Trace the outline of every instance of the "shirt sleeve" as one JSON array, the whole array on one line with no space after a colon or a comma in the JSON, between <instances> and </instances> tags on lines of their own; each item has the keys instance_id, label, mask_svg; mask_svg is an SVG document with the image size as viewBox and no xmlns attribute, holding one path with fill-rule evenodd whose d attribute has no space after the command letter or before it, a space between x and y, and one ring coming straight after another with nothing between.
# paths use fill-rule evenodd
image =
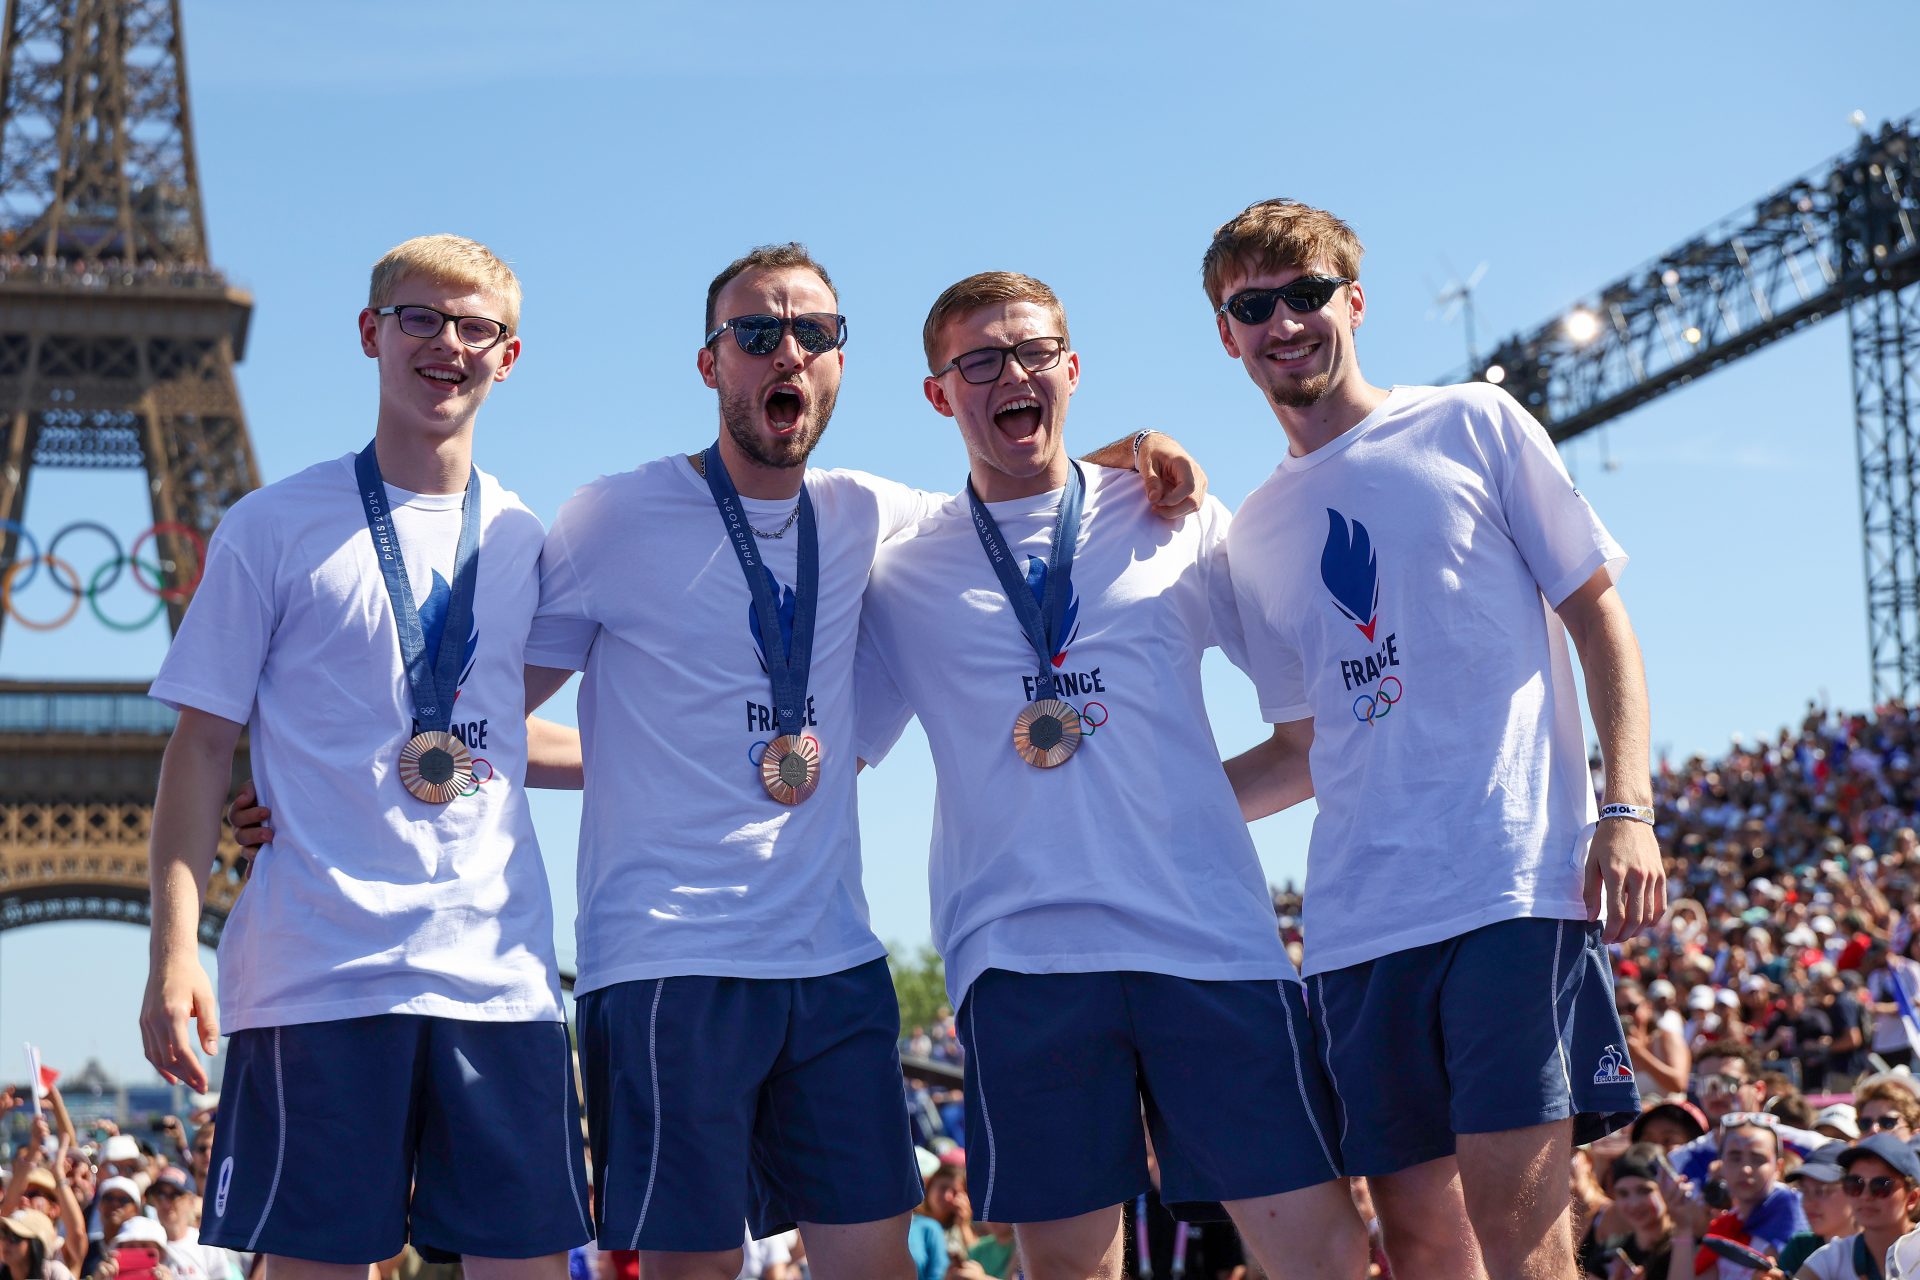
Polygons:
<instances>
[{"instance_id":1,"label":"shirt sleeve","mask_svg":"<svg viewBox=\"0 0 1920 1280\"><path fill-rule=\"evenodd\" d=\"M875 496L879 514L879 540L883 543L911 529L951 500L951 495L915 489L895 481L862 473L863 479Z\"/></svg>"},{"instance_id":2,"label":"shirt sleeve","mask_svg":"<svg viewBox=\"0 0 1920 1280\"><path fill-rule=\"evenodd\" d=\"M1209 647L1219 647L1236 667L1251 676L1251 668L1232 577L1228 540L1231 518L1224 508L1210 499L1202 515L1207 518L1202 530L1201 561L1209 608L1209 630L1206 642Z\"/></svg>"},{"instance_id":3,"label":"shirt sleeve","mask_svg":"<svg viewBox=\"0 0 1920 1280\"><path fill-rule=\"evenodd\" d=\"M857 758L872 766L877 766L891 750L913 717L911 706L901 692L886 662L884 646L876 634L875 609L863 608L855 666L855 742Z\"/></svg>"},{"instance_id":4,"label":"shirt sleeve","mask_svg":"<svg viewBox=\"0 0 1920 1280\"><path fill-rule=\"evenodd\" d=\"M150 696L177 710L191 707L242 725L250 721L259 680L266 663L279 612L272 592L272 565L277 557L270 527L252 518L252 506L236 506L216 529L208 549L205 570L159 672L149 688Z\"/></svg>"},{"instance_id":5,"label":"shirt sleeve","mask_svg":"<svg viewBox=\"0 0 1920 1280\"><path fill-rule=\"evenodd\" d=\"M1505 446L1506 472L1501 478L1500 496L1509 531L1548 604L1556 608L1603 566L1617 584L1628 559L1572 480L1545 429L1510 396L1494 388L1499 437Z\"/></svg>"},{"instance_id":6,"label":"shirt sleeve","mask_svg":"<svg viewBox=\"0 0 1920 1280\"><path fill-rule=\"evenodd\" d=\"M1294 643L1268 621L1257 598L1251 591L1246 573L1235 578L1229 562L1227 577L1231 582L1242 655L1236 662L1254 682L1263 719L1274 724L1310 719L1313 714L1300 653ZM1232 659L1232 650L1222 645Z\"/></svg>"},{"instance_id":7,"label":"shirt sleeve","mask_svg":"<svg viewBox=\"0 0 1920 1280\"><path fill-rule=\"evenodd\" d=\"M524 658L528 665L583 671L600 627L591 610L585 577L573 552L580 525L586 517L585 497L578 495L564 506L545 539L540 559L540 601L531 625Z\"/></svg>"}]
</instances>

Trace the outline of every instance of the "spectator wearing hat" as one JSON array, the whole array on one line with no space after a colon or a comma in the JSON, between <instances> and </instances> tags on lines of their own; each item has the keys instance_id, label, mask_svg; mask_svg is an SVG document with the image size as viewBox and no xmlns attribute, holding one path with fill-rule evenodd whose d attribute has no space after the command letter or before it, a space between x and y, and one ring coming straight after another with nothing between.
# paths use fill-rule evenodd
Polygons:
<instances>
[{"instance_id":1,"label":"spectator wearing hat","mask_svg":"<svg viewBox=\"0 0 1920 1280\"><path fill-rule=\"evenodd\" d=\"M1817 1132L1833 1139L1849 1143L1856 1141L1862 1135L1855 1106L1847 1103L1836 1103L1823 1108L1816 1114L1812 1128Z\"/></svg>"},{"instance_id":2,"label":"spectator wearing hat","mask_svg":"<svg viewBox=\"0 0 1920 1280\"><path fill-rule=\"evenodd\" d=\"M143 1193L150 1179L148 1154L141 1149L137 1139L124 1133L117 1133L108 1138L100 1153L100 1162L103 1173L110 1177L118 1176L133 1180Z\"/></svg>"},{"instance_id":3,"label":"spectator wearing hat","mask_svg":"<svg viewBox=\"0 0 1920 1280\"><path fill-rule=\"evenodd\" d=\"M1845 1175L1838 1163L1838 1156L1850 1148L1847 1142L1835 1142L1817 1150L1782 1179L1800 1194L1810 1229L1791 1238L1777 1257L1777 1268L1783 1275L1794 1276L1808 1257L1829 1241L1854 1234L1857 1230L1849 1201L1840 1184Z\"/></svg>"},{"instance_id":4,"label":"spectator wearing hat","mask_svg":"<svg viewBox=\"0 0 1920 1280\"><path fill-rule=\"evenodd\" d=\"M1911 1140L1920 1132L1920 1097L1915 1094L1913 1087L1899 1076L1889 1074L1866 1079L1854 1091L1855 1104L1863 1133L1889 1132L1903 1142Z\"/></svg>"},{"instance_id":5,"label":"spectator wearing hat","mask_svg":"<svg viewBox=\"0 0 1920 1280\"><path fill-rule=\"evenodd\" d=\"M1883 1261L1894 1242L1911 1228L1916 1211L1920 1211L1920 1161L1905 1143L1881 1132L1838 1155L1837 1160L1845 1175L1841 1183L1859 1229L1855 1234L1833 1240L1810 1256L1796 1274L1805 1280L1879 1280Z\"/></svg>"},{"instance_id":6,"label":"spectator wearing hat","mask_svg":"<svg viewBox=\"0 0 1920 1280\"><path fill-rule=\"evenodd\" d=\"M1633 1068L1646 1093L1684 1093L1691 1068L1691 1058L1677 1017L1663 1021L1656 1018L1656 1006L1636 981L1624 980L1616 984L1615 999ZM1671 983L1665 983L1666 992L1674 991Z\"/></svg>"},{"instance_id":7,"label":"spectator wearing hat","mask_svg":"<svg viewBox=\"0 0 1920 1280\"><path fill-rule=\"evenodd\" d=\"M240 1270L234 1255L226 1249L200 1243L199 1236L201 1197L194 1192L192 1182L184 1169L169 1167L159 1171L147 1190L146 1201L167 1236L165 1250L169 1264L178 1280L240 1280Z\"/></svg>"},{"instance_id":8,"label":"spectator wearing hat","mask_svg":"<svg viewBox=\"0 0 1920 1280\"><path fill-rule=\"evenodd\" d=\"M1608 1177L1608 1190L1612 1200L1612 1213L1605 1217L1628 1228L1625 1232L1600 1239L1603 1217L1597 1214L1580 1244L1579 1257L1584 1274L1609 1280L1616 1274L1615 1264L1623 1252L1629 1264L1653 1276L1664 1272L1674 1224L1658 1182L1657 1158L1661 1149L1649 1142L1632 1145L1612 1162Z\"/></svg>"},{"instance_id":9,"label":"spectator wearing hat","mask_svg":"<svg viewBox=\"0 0 1920 1280\"><path fill-rule=\"evenodd\" d=\"M67 1179L72 1136L71 1125L62 1107L57 1113L63 1125L55 1155L49 1160L45 1150L50 1128L44 1115L30 1124L28 1140L16 1147L6 1184L0 1191L0 1217L24 1207L45 1214L63 1237L50 1257L65 1269L78 1265L84 1254L87 1237L85 1211Z\"/></svg>"},{"instance_id":10,"label":"spectator wearing hat","mask_svg":"<svg viewBox=\"0 0 1920 1280\"><path fill-rule=\"evenodd\" d=\"M39 1209L17 1209L11 1214L0 1218L0 1262L12 1280L73 1280L72 1272L59 1258L59 1244L52 1219Z\"/></svg>"},{"instance_id":11,"label":"spectator wearing hat","mask_svg":"<svg viewBox=\"0 0 1920 1280\"><path fill-rule=\"evenodd\" d=\"M92 1241L84 1258L80 1274L83 1278L95 1276L110 1256L112 1243L128 1223L139 1217L143 1201L143 1192L137 1183L125 1176L113 1175L99 1182L96 1203L102 1233L99 1240Z\"/></svg>"},{"instance_id":12,"label":"spectator wearing hat","mask_svg":"<svg viewBox=\"0 0 1920 1280\"><path fill-rule=\"evenodd\" d=\"M1705 1116L1689 1101L1668 1101L1646 1108L1635 1120L1629 1130L1630 1143L1650 1143L1664 1152L1671 1152L1707 1134L1709 1126Z\"/></svg>"}]
</instances>

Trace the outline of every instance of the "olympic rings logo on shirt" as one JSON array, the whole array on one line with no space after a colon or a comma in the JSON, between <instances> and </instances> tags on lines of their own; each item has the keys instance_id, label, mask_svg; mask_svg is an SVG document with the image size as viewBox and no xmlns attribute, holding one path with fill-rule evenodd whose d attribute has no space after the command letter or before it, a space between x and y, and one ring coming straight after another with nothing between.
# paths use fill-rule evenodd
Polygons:
<instances>
[{"instance_id":1,"label":"olympic rings logo on shirt","mask_svg":"<svg viewBox=\"0 0 1920 1280\"><path fill-rule=\"evenodd\" d=\"M1357 721L1369 724L1386 717L1390 711L1403 697L1403 686L1398 677L1389 675L1382 679L1379 690L1373 694L1362 694L1354 700L1353 709ZM1393 686L1392 690L1387 689L1389 684Z\"/></svg>"},{"instance_id":2,"label":"olympic rings logo on shirt","mask_svg":"<svg viewBox=\"0 0 1920 1280\"><path fill-rule=\"evenodd\" d=\"M42 550L38 539L20 522L0 519L0 537L11 532L29 553L0 568L0 612L31 631L47 632L61 629L73 620L84 603L101 624L116 632L140 631L162 615L168 604L188 600L204 573L206 545L200 532L181 522L159 522L140 533L127 548L107 526L91 520L74 521L59 530ZM116 585L127 570L136 585L156 599L146 615L132 620L111 617L101 606L99 596ZM44 567L49 583L69 597L65 610L52 617L32 618L17 608L16 594L31 585ZM64 541L76 533L91 533L106 540L112 551L85 574L57 554ZM147 543L169 535L186 539L192 550L191 572L182 572L177 564L141 557Z\"/></svg>"},{"instance_id":3,"label":"olympic rings logo on shirt","mask_svg":"<svg viewBox=\"0 0 1920 1280\"><path fill-rule=\"evenodd\" d=\"M469 797L477 793L480 788L494 780L496 775L489 761L483 757L474 757L471 762L473 773L472 779L466 788L458 793L461 798ZM480 775L481 766L485 766L485 777Z\"/></svg>"},{"instance_id":4,"label":"olympic rings logo on shirt","mask_svg":"<svg viewBox=\"0 0 1920 1280\"><path fill-rule=\"evenodd\" d=\"M752 767L757 770L766 751L772 743L766 740L761 740L750 744L747 750L747 756ZM820 753L821 746L818 740L813 734L803 735L803 742L812 744L816 753Z\"/></svg>"},{"instance_id":5,"label":"olympic rings logo on shirt","mask_svg":"<svg viewBox=\"0 0 1920 1280\"><path fill-rule=\"evenodd\" d=\"M1079 708L1083 736L1091 736L1109 721L1109 711L1101 702L1090 701Z\"/></svg>"}]
</instances>

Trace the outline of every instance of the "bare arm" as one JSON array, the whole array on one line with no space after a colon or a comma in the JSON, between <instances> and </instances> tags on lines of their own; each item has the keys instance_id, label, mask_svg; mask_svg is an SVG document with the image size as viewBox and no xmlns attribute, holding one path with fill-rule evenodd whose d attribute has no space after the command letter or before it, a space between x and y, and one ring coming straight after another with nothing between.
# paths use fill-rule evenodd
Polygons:
<instances>
[{"instance_id":1,"label":"bare arm","mask_svg":"<svg viewBox=\"0 0 1920 1280\"><path fill-rule=\"evenodd\" d=\"M536 717L532 713L552 697L575 674L569 670L529 665L524 668L527 719L527 786L537 788L580 790L584 785L584 773L579 730Z\"/></svg>"},{"instance_id":2,"label":"bare arm","mask_svg":"<svg viewBox=\"0 0 1920 1280\"><path fill-rule=\"evenodd\" d=\"M1136 465L1132 444L1134 437L1128 436L1085 455L1082 460L1114 469L1139 471L1149 499L1156 513L1167 519L1175 519L1199 510L1207 491L1206 475L1195 459L1172 437L1155 430L1142 441Z\"/></svg>"},{"instance_id":3,"label":"bare arm","mask_svg":"<svg viewBox=\"0 0 1920 1280\"><path fill-rule=\"evenodd\" d=\"M1558 606L1580 659L1605 771L1607 801L1649 807L1653 804L1649 758L1650 721L1643 663L1627 612L1603 568ZM1605 942L1626 940L1662 917L1666 909L1666 880L1653 828L1641 822L1615 819L1599 822L1587 864L1586 897L1591 918L1600 919L1602 885L1607 896Z\"/></svg>"},{"instance_id":4,"label":"bare arm","mask_svg":"<svg viewBox=\"0 0 1920 1280\"><path fill-rule=\"evenodd\" d=\"M1311 797L1314 792L1307 759L1313 739L1313 720L1305 719L1275 725L1269 740L1225 762L1224 766L1245 820L1249 822L1273 814Z\"/></svg>"},{"instance_id":5,"label":"bare arm","mask_svg":"<svg viewBox=\"0 0 1920 1280\"><path fill-rule=\"evenodd\" d=\"M218 1050L218 1016L211 985L198 956L198 927L205 885L214 857L240 724L193 708L184 708L164 754L151 829L149 856L152 898L149 977L140 1022L146 1056L165 1079L205 1092L209 1077L194 1050L188 1021L198 1021L200 1046L209 1056Z\"/></svg>"}]
</instances>

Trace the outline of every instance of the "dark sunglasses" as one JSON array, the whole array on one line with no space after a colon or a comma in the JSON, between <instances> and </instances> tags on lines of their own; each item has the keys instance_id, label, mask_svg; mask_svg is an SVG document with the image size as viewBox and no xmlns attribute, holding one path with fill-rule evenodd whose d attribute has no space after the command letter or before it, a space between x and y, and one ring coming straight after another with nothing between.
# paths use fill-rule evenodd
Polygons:
<instances>
[{"instance_id":1,"label":"dark sunglasses","mask_svg":"<svg viewBox=\"0 0 1920 1280\"><path fill-rule=\"evenodd\" d=\"M509 331L505 325L491 318L472 315L454 316L426 306L409 304L382 307L375 310L377 316L395 316L402 332L415 338L434 338L439 336L448 324L453 325L458 340L467 347L478 350L490 349L506 337Z\"/></svg>"},{"instance_id":2,"label":"dark sunglasses","mask_svg":"<svg viewBox=\"0 0 1920 1280\"><path fill-rule=\"evenodd\" d=\"M1271 318L1277 302L1284 302L1294 313L1309 313L1319 310L1327 305L1339 288L1352 283L1350 278L1326 276L1303 276L1283 286L1275 288L1256 288L1244 290L1228 298L1217 310L1247 324L1263 324Z\"/></svg>"},{"instance_id":3,"label":"dark sunglasses","mask_svg":"<svg viewBox=\"0 0 1920 1280\"><path fill-rule=\"evenodd\" d=\"M1859 1124L1863 1131L1875 1129L1892 1130L1897 1129L1902 1121L1897 1113L1889 1113L1870 1118L1860 1117Z\"/></svg>"},{"instance_id":4,"label":"dark sunglasses","mask_svg":"<svg viewBox=\"0 0 1920 1280\"><path fill-rule=\"evenodd\" d=\"M746 315L730 318L706 335L703 345L710 345L724 333L731 331L740 349L750 355L763 356L771 354L779 345L785 332L790 328L798 345L810 354L823 354L843 346L849 337L846 316L830 313L806 313L789 318L763 314Z\"/></svg>"},{"instance_id":5,"label":"dark sunglasses","mask_svg":"<svg viewBox=\"0 0 1920 1280\"><path fill-rule=\"evenodd\" d=\"M950 370L958 370L967 383L979 385L991 383L999 378L1009 355L1018 360L1023 369L1030 373L1039 372L1055 367L1065 349L1065 339L1061 337L1043 336L1028 339L1008 347L987 347L963 353L933 375L937 378Z\"/></svg>"},{"instance_id":6,"label":"dark sunglasses","mask_svg":"<svg viewBox=\"0 0 1920 1280\"><path fill-rule=\"evenodd\" d=\"M1876 1199L1883 1199L1892 1195L1906 1184L1906 1178L1893 1176L1877 1176L1869 1179L1856 1175L1848 1175L1841 1180L1842 1189L1848 1197L1857 1198L1868 1195Z\"/></svg>"}]
</instances>

